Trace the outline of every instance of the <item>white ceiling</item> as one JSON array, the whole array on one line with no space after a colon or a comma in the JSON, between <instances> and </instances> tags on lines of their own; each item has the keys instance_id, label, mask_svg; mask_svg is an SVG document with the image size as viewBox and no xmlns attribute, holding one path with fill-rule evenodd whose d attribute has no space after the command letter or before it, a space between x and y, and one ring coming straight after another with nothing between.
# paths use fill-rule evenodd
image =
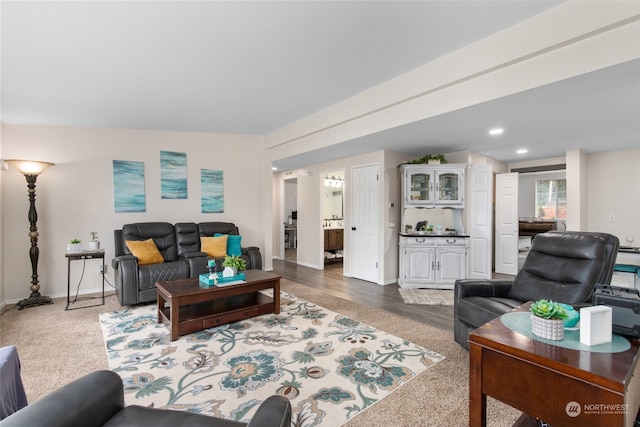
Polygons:
<instances>
[{"instance_id":1,"label":"white ceiling","mask_svg":"<svg viewBox=\"0 0 640 427\"><path fill-rule=\"evenodd\" d=\"M259 2L183 1L28 2L1 1L1 119L4 123L250 134L266 134L557 5L557 1L317 1ZM634 61L366 137L366 145L361 139L277 162L282 170L376 149L389 149L420 156L430 152L474 151L505 161L522 160L514 156L514 147L528 147L532 158L563 156L566 149L579 148L592 152L636 147L640 140L640 61ZM507 131L499 140L486 137L487 126L502 124Z\"/></svg>"}]
</instances>

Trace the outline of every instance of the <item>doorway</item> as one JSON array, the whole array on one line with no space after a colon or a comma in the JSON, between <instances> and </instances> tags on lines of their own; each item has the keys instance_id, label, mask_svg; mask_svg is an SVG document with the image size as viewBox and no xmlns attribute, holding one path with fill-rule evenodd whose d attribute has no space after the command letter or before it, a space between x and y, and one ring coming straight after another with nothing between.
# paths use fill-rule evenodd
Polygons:
<instances>
[{"instance_id":1,"label":"doorway","mask_svg":"<svg viewBox=\"0 0 640 427\"><path fill-rule=\"evenodd\" d=\"M338 269L342 270L344 255L344 226L345 222L344 205L345 175L344 169L325 172L323 173L321 182L322 188L320 192L322 199L322 224L323 238L321 243L323 252L323 263L325 269Z\"/></svg>"},{"instance_id":2,"label":"doorway","mask_svg":"<svg viewBox=\"0 0 640 427\"><path fill-rule=\"evenodd\" d=\"M283 195L284 193L282 209L283 227L281 246L283 249L281 258L288 262L297 263L297 249L298 245L297 218L298 211L297 206L297 177L283 180Z\"/></svg>"}]
</instances>

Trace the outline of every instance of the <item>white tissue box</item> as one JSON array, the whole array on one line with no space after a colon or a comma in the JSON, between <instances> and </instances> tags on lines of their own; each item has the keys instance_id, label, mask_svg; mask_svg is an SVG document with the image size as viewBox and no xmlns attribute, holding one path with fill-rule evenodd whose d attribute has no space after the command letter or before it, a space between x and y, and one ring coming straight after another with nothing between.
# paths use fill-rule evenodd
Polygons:
<instances>
[{"instance_id":1,"label":"white tissue box","mask_svg":"<svg viewBox=\"0 0 640 427\"><path fill-rule=\"evenodd\" d=\"M580 309L580 342L585 345L592 346L600 344L608 343L612 341L612 308L608 306L600 305Z\"/></svg>"}]
</instances>

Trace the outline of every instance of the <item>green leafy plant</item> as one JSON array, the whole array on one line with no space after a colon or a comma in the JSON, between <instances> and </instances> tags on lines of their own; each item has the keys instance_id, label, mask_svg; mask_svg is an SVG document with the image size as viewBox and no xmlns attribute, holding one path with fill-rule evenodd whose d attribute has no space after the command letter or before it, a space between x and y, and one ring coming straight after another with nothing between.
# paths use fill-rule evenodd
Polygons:
<instances>
[{"instance_id":1,"label":"green leafy plant","mask_svg":"<svg viewBox=\"0 0 640 427\"><path fill-rule=\"evenodd\" d=\"M550 300L542 299L533 303L530 310L534 315L546 319L552 319L563 320L567 318L568 314L561 304Z\"/></svg>"},{"instance_id":2,"label":"green leafy plant","mask_svg":"<svg viewBox=\"0 0 640 427\"><path fill-rule=\"evenodd\" d=\"M227 255L224 260L222 264L222 266L236 269L238 271L246 270L246 261L242 258L239 256L231 256Z\"/></svg>"},{"instance_id":3,"label":"green leafy plant","mask_svg":"<svg viewBox=\"0 0 640 427\"><path fill-rule=\"evenodd\" d=\"M421 232L427 231L427 227L423 225L423 226L420 227L418 231L423 231Z\"/></svg>"},{"instance_id":4,"label":"green leafy plant","mask_svg":"<svg viewBox=\"0 0 640 427\"><path fill-rule=\"evenodd\" d=\"M421 158L403 162L397 166L400 168L404 165L409 164L428 164L430 160L439 160L441 164L443 164L447 163L444 154L436 154L434 155L430 154L422 157Z\"/></svg>"},{"instance_id":5,"label":"green leafy plant","mask_svg":"<svg viewBox=\"0 0 640 427\"><path fill-rule=\"evenodd\" d=\"M76 238L72 239L70 241L71 244L80 244L81 242L81 240Z\"/></svg>"}]
</instances>

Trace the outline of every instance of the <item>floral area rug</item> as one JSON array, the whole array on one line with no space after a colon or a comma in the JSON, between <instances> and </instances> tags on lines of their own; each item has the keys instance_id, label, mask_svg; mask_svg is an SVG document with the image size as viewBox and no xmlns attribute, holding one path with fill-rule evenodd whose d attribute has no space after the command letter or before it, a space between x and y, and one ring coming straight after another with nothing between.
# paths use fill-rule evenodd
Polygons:
<instances>
[{"instance_id":1,"label":"floral area rug","mask_svg":"<svg viewBox=\"0 0 640 427\"><path fill-rule=\"evenodd\" d=\"M125 309L100 315L110 368L122 377L125 389L125 403L160 408L190 411L238 421L248 422L261 402L275 393L289 398L293 409L292 426L340 426L428 368L443 360L444 356L284 292L281 299L281 313L261 316L183 336L172 343L166 326L156 323L156 305Z\"/></svg>"}]
</instances>

